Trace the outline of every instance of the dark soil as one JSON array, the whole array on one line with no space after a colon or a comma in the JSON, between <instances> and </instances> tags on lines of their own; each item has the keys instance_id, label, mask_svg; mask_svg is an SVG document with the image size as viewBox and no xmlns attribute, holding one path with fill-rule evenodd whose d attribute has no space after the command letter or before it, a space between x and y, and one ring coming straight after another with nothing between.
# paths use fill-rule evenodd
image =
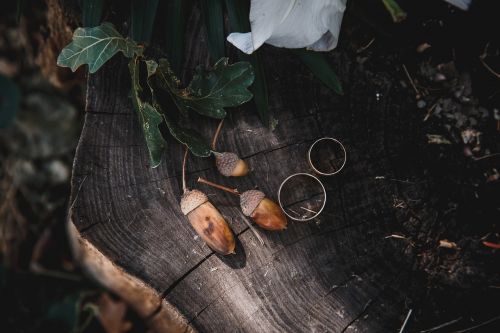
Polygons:
<instances>
[{"instance_id":1,"label":"dark soil","mask_svg":"<svg viewBox=\"0 0 500 333\"><path fill-rule=\"evenodd\" d=\"M387 61L401 67L401 82L414 96L414 108L407 111L418 114L415 129L415 145L400 153L400 159L393 162L404 170L411 170L416 179L426 179L415 183L412 179L393 179L400 184L400 196L394 199L394 210L406 221L392 239L401 244L402 251L415 273L416 281L424 281L427 287L414 289L410 307L417 322L415 326L421 329L433 327L458 318L456 323L440 330L445 332L476 325L499 315L498 306L494 306L500 294L500 252L491 247L500 243L500 187L498 182L500 161L500 133L499 129L500 77L492 71L500 72L498 21L493 15L494 9L484 2L476 1L468 13L458 10L441 1L398 1L408 14L406 21L396 25L376 5L370 6L357 1L350 6L358 9L344 23L351 28L342 42L361 48L374 38L373 44L360 52L358 61L365 61L382 48L387 50ZM416 200L411 194L418 188L428 193L427 201ZM475 330L491 332L499 329L498 322ZM377 68L372 66L369 70L376 72Z\"/></svg>"}]
</instances>

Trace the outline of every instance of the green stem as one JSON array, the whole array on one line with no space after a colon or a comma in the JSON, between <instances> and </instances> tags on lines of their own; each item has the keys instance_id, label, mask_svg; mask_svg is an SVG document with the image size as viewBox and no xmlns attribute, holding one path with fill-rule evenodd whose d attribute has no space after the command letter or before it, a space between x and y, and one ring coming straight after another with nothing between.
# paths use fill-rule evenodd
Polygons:
<instances>
[{"instance_id":1,"label":"green stem","mask_svg":"<svg viewBox=\"0 0 500 333\"><path fill-rule=\"evenodd\" d=\"M402 21L407 17L407 13L401 8L395 0L382 0L383 3L387 10L390 14L392 18L395 23L398 23Z\"/></svg>"}]
</instances>

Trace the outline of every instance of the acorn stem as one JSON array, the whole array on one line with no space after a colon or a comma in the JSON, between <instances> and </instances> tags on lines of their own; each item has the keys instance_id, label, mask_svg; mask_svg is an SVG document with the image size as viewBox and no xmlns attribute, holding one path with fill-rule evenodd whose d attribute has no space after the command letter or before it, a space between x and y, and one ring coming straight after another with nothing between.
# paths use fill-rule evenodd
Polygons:
<instances>
[{"instance_id":1,"label":"acorn stem","mask_svg":"<svg viewBox=\"0 0 500 333\"><path fill-rule=\"evenodd\" d=\"M212 150L214 150L215 152L216 147L216 143L221 130L223 125L224 119L221 119L221 121L219 123L213 138L212 141L212 146L211 144Z\"/></svg>"},{"instance_id":2,"label":"acorn stem","mask_svg":"<svg viewBox=\"0 0 500 333\"><path fill-rule=\"evenodd\" d=\"M236 195L241 195L241 194L237 189L233 189L207 180L201 177L199 177L198 180L198 182L203 183L205 184L219 189L230 193Z\"/></svg>"},{"instance_id":3,"label":"acorn stem","mask_svg":"<svg viewBox=\"0 0 500 333\"><path fill-rule=\"evenodd\" d=\"M183 193L185 193L188 189L187 190L186 179L186 166L187 158L189 150L187 146L186 145L185 150L182 166L182 185Z\"/></svg>"}]
</instances>

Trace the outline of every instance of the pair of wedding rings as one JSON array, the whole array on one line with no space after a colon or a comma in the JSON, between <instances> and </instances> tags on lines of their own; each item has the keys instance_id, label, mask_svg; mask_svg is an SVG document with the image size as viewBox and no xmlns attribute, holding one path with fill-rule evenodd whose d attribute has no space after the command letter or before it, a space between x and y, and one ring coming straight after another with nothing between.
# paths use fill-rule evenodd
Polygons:
<instances>
[{"instance_id":1,"label":"pair of wedding rings","mask_svg":"<svg viewBox=\"0 0 500 333\"><path fill-rule=\"evenodd\" d=\"M281 208L286 215L291 219L297 221L309 221L319 216L325 207L326 203L326 190L320 179L316 176L310 173L304 172L296 173L289 176L281 183L278 192L278 201ZM307 154L307 159L310 166L315 173L322 176L332 176L340 172L344 167L346 163L346 157L347 153L343 144L337 139L329 137L324 137L315 141L310 147ZM308 209L310 208L300 207L311 213L315 214L311 216L301 215L295 211L295 216L289 213L283 204L282 191L285 185L290 182L300 177L310 178L318 184L322 191L323 199L320 208L316 210ZM332 170L323 170L314 163L312 155L316 150L319 145L329 145L341 153L341 159L340 166L335 168Z\"/></svg>"}]
</instances>

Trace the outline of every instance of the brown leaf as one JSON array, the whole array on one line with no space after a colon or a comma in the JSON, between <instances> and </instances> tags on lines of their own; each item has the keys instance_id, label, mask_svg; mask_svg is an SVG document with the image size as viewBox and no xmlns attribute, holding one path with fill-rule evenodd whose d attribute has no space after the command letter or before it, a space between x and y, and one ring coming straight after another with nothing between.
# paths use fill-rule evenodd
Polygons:
<instances>
[{"instance_id":1,"label":"brown leaf","mask_svg":"<svg viewBox=\"0 0 500 333\"><path fill-rule=\"evenodd\" d=\"M445 239L439 241L439 247L447 248L452 249L457 249L457 244L454 242L449 241Z\"/></svg>"},{"instance_id":2,"label":"brown leaf","mask_svg":"<svg viewBox=\"0 0 500 333\"><path fill-rule=\"evenodd\" d=\"M500 244L496 243L489 242L487 241L483 241L483 245L484 245L491 248L496 249L500 249Z\"/></svg>"},{"instance_id":3,"label":"brown leaf","mask_svg":"<svg viewBox=\"0 0 500 333\"><path fill-rule=\"evenodd\" d=\"M113 300L108 293L103 293L99 299L97 304L99 309L98 317L103 327L107 333L124 333L129 331L132 327L132 323L126 320L125 316L127 311L127 305L121 300Z\"/></svg>"}]
</instances>

